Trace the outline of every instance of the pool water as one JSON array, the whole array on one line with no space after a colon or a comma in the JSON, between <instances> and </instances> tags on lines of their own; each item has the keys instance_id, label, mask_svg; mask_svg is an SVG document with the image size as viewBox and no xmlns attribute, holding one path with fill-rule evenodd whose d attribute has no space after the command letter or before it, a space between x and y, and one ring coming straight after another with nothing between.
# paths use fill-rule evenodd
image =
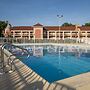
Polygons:
<instances>
[{"instance_id":1,"label":"pool water","mask_svg":"<svg viewBox=\"0 0 90 90\"><path fill-rule=\"evenodd\" d=\"M19 57L17 54L17 58L18 56L20 60L34 71L50 83L67 78L77 75L88 72L90 71L90 50L86 50L78 47L70 47L54 46L30 46L26 47L22 47L25 48L30 52L32 53L31 56L28 57L24 55L25 56Z\"/></svg>"}]
</instances>

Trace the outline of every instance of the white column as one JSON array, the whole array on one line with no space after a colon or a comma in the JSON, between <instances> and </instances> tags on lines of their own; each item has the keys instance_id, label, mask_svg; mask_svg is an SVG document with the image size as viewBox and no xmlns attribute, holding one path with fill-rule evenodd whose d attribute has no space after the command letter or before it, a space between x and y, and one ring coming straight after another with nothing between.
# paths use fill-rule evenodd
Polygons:
<instances>
[{"instance_id":1,"label":"white column","mask_svg":"<svg viewBox=\"0 0 90 90\"><path fill-rule=\"evenodd\" d=\"M80 43L80 31L78 31L78 40Z\"/></svg>"},{"instance_id":2,"label":"white column","mask_svg":"<svg viewBox=\"0 0 90 90\"><path fill-rule=\"evenodd\" d=\"M80 34L79 36L80 32L78 30L78 39L80 38Z\"/></svg>"},{"instance_id":3,"label":"white column","mask_svg":"<svg viewBox=\"0 0 90 90\"><path fill-rule=\"evenodd\" d=\"M64 39L64 30L63 32L63 41Z\"/></svg>"},{"instance_id":4,"label":"white column","mask_svg":"<svg viewBox=\"0 0 90 90\"><path fill-rule=\"evenodd\" d=\"M57 31L55 31L55 41L57 38Z\"/></svg>"},{"instance_id":5,"label":"white column","mask_svg":"<svg viewBox=\"0 0 90 90\"><path fill-rule=\"evenodd\" d=\"M47 39L49 39L49 31L47 31Z\"/></svg>"},{"instance_id":6,"label":"white column","mask_svg":"<svg viewBox=\"0 0 90 90\"><path fill-rule=\"evenodd\" d=\"M87 38L87 31L85 31L85 38Z\"/></svg>"},{"instance_id":7,"label":"white column","mask_svg":"<svg viewBox=\"0 0 90 90\"><path fill-rule=\"evenodd\" d=\"M15 31L13 31L13 39L15 36Z\"/></svg>"},{"instance_id":8,"label":"white column","mask_svg":"<svg viewBox=\"0 0 90 90\"><path fill-rule=\"evenodd\" d=\"M41 39L43 39L43 28L41 31Z\"/></svg>"},{"instance_id":9,"label":"white column","mask_svg":"<svg viewBox=\"0 0 90 90\"><path fill-rule=\"evenodd\" d=\"M86 43L88 43L87 31L85 31L85 33Z\"/></svg>"},{"instance_id":10,"label":"white column","mask_svg":"<svg viewBox=\"0 0 90 90\"><path fill-rule=\"evenodd\" d=\"M29 32L29 41L30 39L30 30Z\"/></svg>"},{"instance_id":11,"label":"white column","mask_svg":"<svg viewBox=\"0 0 90 90\"><path fill-rule=\"evenodd\" d=\"M33 37L34 35L33 39L35 43L35 30L37 29L34 28Z\"/></svg>"},{"instance_id":12,"label":"white column","mask_svg":"<svg viewBox=\"0 0 90 90\"><path fill-rule=\"evenodd\" d=\"M21 30L21 39L23 35L23 34Z\"/></svg>"}]
</instances>

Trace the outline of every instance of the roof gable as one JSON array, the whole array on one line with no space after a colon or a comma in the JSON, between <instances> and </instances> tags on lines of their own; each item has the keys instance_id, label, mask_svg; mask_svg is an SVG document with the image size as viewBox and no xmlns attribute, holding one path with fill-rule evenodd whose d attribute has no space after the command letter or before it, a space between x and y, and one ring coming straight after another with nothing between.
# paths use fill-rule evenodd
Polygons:
<instances>
[{"instance_id":1,"label":"roof gable","mask_svg":"<svg viewBox=\"0 0 90 90\"><path fill-rule=\"evenodd\" d=\"M36 24L32 26L41 26L42 28L43 25L39 23Z\"/></svg>"}]
</instances>

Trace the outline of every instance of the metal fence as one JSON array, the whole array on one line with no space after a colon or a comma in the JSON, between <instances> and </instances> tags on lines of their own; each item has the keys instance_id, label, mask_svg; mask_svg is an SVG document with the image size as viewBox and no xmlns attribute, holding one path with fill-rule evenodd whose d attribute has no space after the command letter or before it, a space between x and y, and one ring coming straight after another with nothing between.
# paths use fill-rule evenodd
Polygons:
<instances>
[{"instance_id":1,"label":"metal fence","mask_svg":"<svg viewBox=\"0 0 90 90\"><path fill-rule=\"evenodd\" d=\"M55 39L57 40L53 39L45 39L47 38L41 39L28 39L22 38L24 39L11 38L3 38L5 37L2 38L1 36L0 41L1 44L6 42L13 43L82 43L80 42L76 39L67 39L69 38L62 40L64 39Z\"/></svg>"}]
</instances>

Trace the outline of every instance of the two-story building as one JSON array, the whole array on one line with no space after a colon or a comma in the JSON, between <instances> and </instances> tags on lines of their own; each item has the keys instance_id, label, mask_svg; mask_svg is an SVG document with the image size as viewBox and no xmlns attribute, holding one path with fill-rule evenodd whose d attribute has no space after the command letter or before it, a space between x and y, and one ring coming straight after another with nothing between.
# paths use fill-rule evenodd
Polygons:
<instances>
[{"instance_id":1,"label":"two-story building","mask_svg":"<svg viewBox=\"0 0 90 90\"><path fill-rule=\"evenodd\" d=\"M74 26L76 25L70 26L44 26L38 23L32 26L15 26L11 27L11 34L13 38L21 39L19 38L23 39L21 38L30 39L28 40L33 39L45 39L43 38L48 39L52 39L56 40L59 39L63 39L63 40L67 38L72 39L77 39L75 38L79 39L83 39L81 38L86 39L90 38L90 26Z\"/></svg>"}]
</instances>

